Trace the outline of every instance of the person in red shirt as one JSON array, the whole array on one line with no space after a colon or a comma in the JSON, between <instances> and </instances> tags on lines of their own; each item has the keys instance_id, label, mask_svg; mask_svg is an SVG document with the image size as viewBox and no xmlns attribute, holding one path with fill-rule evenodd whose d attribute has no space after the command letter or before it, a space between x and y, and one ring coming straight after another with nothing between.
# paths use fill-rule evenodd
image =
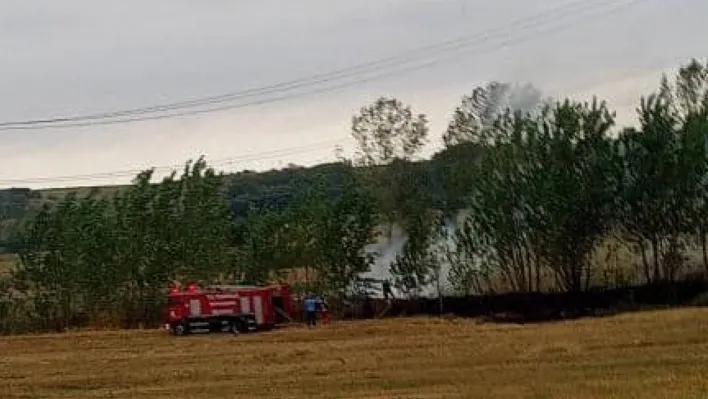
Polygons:
<instances>
[{"instance_id":1,"label":"person in red shirt","mask_svg":"<svg viewBox=\"0 0 708 399\"><path fill-rule=\"evenodd\" d=\"M325 301L323 300L319 300L319 311L321 320L323 324L328 324L331 320L331 318L328 307Z\"/></svg>"}]
</instances>

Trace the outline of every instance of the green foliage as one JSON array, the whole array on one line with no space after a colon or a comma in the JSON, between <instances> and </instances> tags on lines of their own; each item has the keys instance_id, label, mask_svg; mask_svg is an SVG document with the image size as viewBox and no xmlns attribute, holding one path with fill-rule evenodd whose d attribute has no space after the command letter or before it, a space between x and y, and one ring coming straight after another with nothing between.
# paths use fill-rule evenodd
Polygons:
<instances>
[{"instance_id":1,"label":"green foliage","mask_svg":"<svg viewBox=\"0 0 708 399\"><path fill-rule=\"evenodd\" d=\"M387 164L396 159L411 160L424 145L428 134L427 118L424 114L414 115L410 106L406 106L398 100L393 98L381 97L372 104L361 109L358 115L352 117L352 135L358 143L360 152L357 157L357 163L361 165L376 165Z\"/></svg>"},{"instance_id":2,"label":"green foliage","mask_svg":"<svg viewBox=\"0 0 708 399\"><path fill-rule=\"evenodd\" d=\"M486 152L476 172L477 177L474 191L470 205L470 214L463 223L462 234L458 235L459 246L469 252L467 257L491 266L501 274L512 290L530 290L534 246L537 236L533 229L535 223L541 220L535 212L539 209L533 201L538 199L534 192L538 169L532 157L533 134L532 119L525 114L518 112L513 114L507 113L500 116L494 126L494 134L486 145Z\"/></svg>"},{"instance_id":3,"label":"green foliage","mask_svg":"<svg viewBox=\"0 0 708 399\"><path fill-rule=\"evenodd\" d=\"M446 131L443 135L443 142L447 148L465 143L484 144L489 142L491 130L498 117L508 111L516 112L531 113L540 107L544 102L540 90L529 84L521 86L498 82L491 82L483 86L477 87L468 95L463 96L460 104L456 109Z\"/></svg>"},{"instance_id":4,"label":"green foliage","mask_svg":"<svg viewBox=\"0 0 708 399\"><path fill-rule=\"evenodd\" d=\"M410 219L406 225L407 238L402 250L391 264L389 269L394 279L394 286L407 295L414 297L420 294L423 289L433 284L439 292L443 278L441 265L445 261L449 249L446 244L450 241L446 230L444 215L439 212L430 212L424 209L419 209L415 216Z\"/></svg>"},{"instance_id":5,"label":"green foliage","mask_svg":"<svg viewBox=\"0 0 708 399\"><path fill-rule=\"evenodd\" d=\"M467 216L462 223L456 228L453 234L448 234L446 244L441 253L450 266L450 270L448 278L455 292L461 295L468 295L495 292L495 286L492 282L495 268L493 263L486 254L482 245L482 240L487 238L475 231L475 219Z\"/></svg>"},{"instance_id":6,"label":"green foliage","mask_svg":"<svg viewBox=\"0 0 708 399\"><path fill-rule=\"evenodd\" d=\"M327 200L323 193L316 193L311 209L315 217L309 220L315 248L315 264L325 286L330 291L342 298L346 293L367 291L370 287L362 275L369 272L374 260L373 254L365 252L365 247L376 239L376 229L378 222L374 200L367 188L362 186L352 169L343 185L341 195L333 200Z\"/></svg>"},{"instance_id":7,"label":"green foliage","mask_svg":"<svg viewBox=\"0 0 708 399\"><path fill-rule=\"evenodd\" d=\"M424 182L429 175L427 170L415 167L411 162L426 142L429 129L427 118L424 114L414 115L410 107L393 98L380 97L373 104L362 108L358 114L352 118L352 135L358 144L359 151L353 163L363 167L361 175L369 187L377 187L374 191L379 211L389 224L408 218L410 209L423 199L421 195L424 191L418 189L432 187Z\"/></svg>"},{"instance_id":8,"label":"green foliage","mask_svg":"<svg viewBox=\"0 0 708 399\"><path fill-rule=\"evenodd\" d=\"M40 327L61 329L70 326L77 318L95 321L107 317L128 326L156 320L160 315L163 289L170 280L207 280L215 277L229 266L228 249L231 224L227 206L222 197L222 179L200 159L192 166L189 162L179 180L173 174L158 184L151 184L152 170L139 174L130 188L110 201L90 196L79 198L71 194L55 206L45 206L19 235L21 264L14 276L16 287L33 300L33 308Z\"/></svg>"},{"instance_id":9,"label":"green foliage","mask_svg":"<svg viewBox=\"0 0 708 399\"><path fill-rule=\"evenodd\" d=\"M375 208L375 201L367 187L362 185L360 177L351 165L343 163L336 166L337 176L323 174L309 178L303 177L297 181L301 187L292 194L291 201L281 209L269 208L258 209L253 206L244 224L239 227L237 243L243 250L243 260L240 280L255 283L262 283L279 274L294 269L304 271L306 277L305 288L326 292L339 298L353 290L358 291L367 289L367 283L362 275L368 272L373 262L373 255L365 252L364 247L375 240L378 217Z\"/></svg>"},{"instance_id":10,"label":"green foliage","mask_svg":"<svg viewBox=\"0 0 708 399\"><path fill-rule=\"evenodd\" d=\"M427 286L430 282L431 275L435 262L432 251L434 243L432 233L433 228L431 218L423 212L416 217L409 221L406 231L407 235L407 239L402 249L401 253L397 254L396 259L390 264L390 271L394 278L393 285L405 294L411 296L415 296L419 294L421 289Z\"/></svg>"},{"instance_id":11,"label":"green foliage","mask_svg":"<svg viewBox=\"0 0 708 399\"><path fill-rule=\"evenodd\" d=\"M664 77L660 91L642 100L639 110L640 129L627 129L620 135L619 142L625 173L622 180L623 191L619 197L623 206L622 225L628 237L642 257L644 278L648 281L675 280L684 262L678 253L693 240L701 243L704 265L708 275L708 256L706 250L706 185L708 173L706 139L708 134L708 69L695 60L680 69L673 88Z\"/></svg>"},{"instance_id":12,"label":"green foliage","mask_svg":"<svg viewBox=\"0 0 708 399\"><path fill-rule=\"evenodd\" d=\"M476 173L479 169L479 165L485 150L484 146L471 142L466 142L449 147L442 151L435 154L429 165L431 183L432 187L419 186L421 191L426 189L428 193L435 193L430 205L434 205L448 214L453 214L470 206L471 198L473 194L477 178Z\"/></svg>"},{"instance_id":13,"label":"green foliage","mask_svg":"<svg viewBox=\"0 0 708 399\"><path fill-rule=\"evenodd\" d=\"M614 123L614 117L603 103L582 104L566 101L555 106L550 115L541 116L534 126L537 136L531 140L537 149L537 168L531 186L535 194L533 212L536 226L540 227L534 236L538 240L535 246L542 260L546 262L557 275L560 282L567 291L581 291L589 286L590 272L590 255L599 242L613 228L616 193L615 181L619 173L609 133Z\"/></svg>"},{"instance_id":14,"label":"green foliage","mask_svg":"<svg viewBox=\"0 0 708 399\"><path fill-rule=\"evenodd\" d=\"M258 212L253 210L249 213L244 225L243 250L243 255L237 265L237 273L238 279L250 284L261 284L267 282L272 273L289 266L287 259L288 247L291 243L286 230L288 223L287 215L268 209Z\"/></svg>"}]
</instances>

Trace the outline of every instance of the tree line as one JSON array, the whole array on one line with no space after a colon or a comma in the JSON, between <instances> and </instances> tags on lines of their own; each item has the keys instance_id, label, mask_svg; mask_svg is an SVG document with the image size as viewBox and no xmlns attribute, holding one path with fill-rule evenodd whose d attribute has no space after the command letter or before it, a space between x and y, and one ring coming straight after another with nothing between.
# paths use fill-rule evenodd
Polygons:
<instances>
[{"instance_id":1,"label":"tree line","mask_svg":"<svg viewBox=\"0 0 708 399\"><path fill-rule=\"evenodd\" d=\"M90 325L129 327L159 323L166 285L178 281L263 283L297 278L299 290L317 290L336 302L379 286L366 277L379 256L364 248L390 236L391 226L401 226L407 239L388 267L395 287L406 296L414 297L430 286L441 292L445 284L461 295L513 292L584 292L591 288L676 281L697 274L708 275L708 181L708 65L694 60L682 66L672 80L664 76L655 92L642 98L637 108L638 126L617 127L614 113L604 101L549 100L535 87L492 82L463 97L443 135L444 149L427 162L417 158L430 139L428 118L395 98L383 97L364 107L352 119L352 137L358 142L358 153L311 174L291 174L288 192L272 193L258 200L239 201L229 176L215 172L202 157L162 180L154 181L152 169L139 174L130 186L114 195L70 195L55 203L46 203L13 231L11 243L20 257L17 266L0 280L0 330L7 332L59 329ZM621 248L633 256L630 261L612 263Z\"/></svg>"}]
</instances>

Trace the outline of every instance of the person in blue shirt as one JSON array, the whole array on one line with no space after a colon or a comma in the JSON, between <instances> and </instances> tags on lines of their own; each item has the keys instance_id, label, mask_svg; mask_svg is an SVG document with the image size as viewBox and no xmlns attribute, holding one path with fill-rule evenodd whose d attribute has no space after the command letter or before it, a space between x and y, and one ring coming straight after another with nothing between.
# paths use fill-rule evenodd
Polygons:
<instances>
[{"instance_id":1,"label":"person in blue shirt","mask_svg":"<svg viewBox=\"0 0 708 399\"><path fill-rule=\"evenodd\" d=\"M312 294L308 294L304 300L304 307L306 315L306 319L308 327L312 327L316 326L317 318L318 299Z\"/></svg>"}]
</instances>

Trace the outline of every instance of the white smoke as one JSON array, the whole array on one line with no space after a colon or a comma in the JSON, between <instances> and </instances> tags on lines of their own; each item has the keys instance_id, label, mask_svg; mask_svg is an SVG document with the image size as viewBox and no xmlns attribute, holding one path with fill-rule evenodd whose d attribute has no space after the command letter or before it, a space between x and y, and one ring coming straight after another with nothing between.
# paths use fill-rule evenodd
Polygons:
<instances>
[{"instance_id":1,"label":"white smoke","mask_svg":"<svg viewBox=\"0 0 708 399\"><path fill-rule=\"evenodd\" d=\"M369 273L365 274L363 277L381 281L386 280L393 281L393 276L390 271L390 266L397 256L402 250L408 238L405 232L400 225L394 224L391 230L391 234L382 234L376 243L368 245L365 249L366 252L376 255L376 260ZM445 247L454 252L455 248L455 244L454 235L458 226L467 214L465 211L460 211L455 218L446 220L445 227L447 231L446 238L442 241L434 243L431 246L436 248ZM448 261L443 260L440 265L440 283L441 293L445 296L451 296L455 294L454 289L449 279L451 266ZM424 297L437 297L438 294L436 285L431 284L425 287L422 287L420 295ZM404 294L392 286L393 295L401 298Z\"/></svg>"},{"instance_id":2,"label":"white smoke","mask_svg":"<svg viewBox=\"0 0 708 399\"><path fill-rule=\"evenodd\" d=\"M486 108L483 113L487 121L492 122L501 114L507 110L534 113L541 109L543 105L549 103L552 99L543 97L541 90L529 83L524 84L514 83L499 83L487 85L488 94Z\"/></svg>"},{"instance_id":3,"label":"white smoke","mask_svg":"<svg viewBox=\"0 0 708 399\"><path fill-rule=\"evenodd\" d=\"M538 111L546 104L550 103L552 99L543 97L542 92L531 84L490 83L486 87L487 95L484 108L481 112L483 124L492 124L496 117L507 110L534 113ZM376 255L376 260L369 273L365 274L363 277L381 281L386 280L392 281L393 277L390 271L390 265L402 250L408 238L400 225L394 224L391 228L390 234L382 234L377 242L366 247L365 251ZM448 232L446 242L436 243L447 247L451 251L455 251L455 242L454 237L457 228L468 214L467 210L460 210L454 219L446 221L446 228ZM443 261L440 266L441 270L441 293L446 296L456 295L450 280L450 272L451 266L448 261ZM431 285L422 288L421 295L425 297L436 297L438 294L436 286ZM392 287L394 295L399 297L403 294Z\"/></svg>"}]
</instances>

